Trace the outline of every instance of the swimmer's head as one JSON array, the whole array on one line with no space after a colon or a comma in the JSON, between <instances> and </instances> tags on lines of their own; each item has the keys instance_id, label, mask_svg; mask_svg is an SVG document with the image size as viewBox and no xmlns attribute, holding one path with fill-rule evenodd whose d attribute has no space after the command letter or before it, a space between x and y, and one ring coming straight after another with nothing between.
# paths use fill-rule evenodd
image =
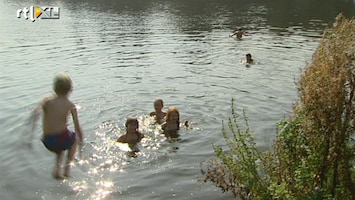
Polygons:
<instances>
[{"instance_id":1,"label":"swimmer's head","mask_svg":"<svg viewBox=\"0 0 355 200\"><path fill-rule=\"evenodd\" d=\"M250 63L249 64L253 62L252 56L249 52L247 55L246 53L246 63Z\"/></svg>"},{"instance_id":2,"label":"swimmer's head","mask_svg":"<svg viewBox=\"0 0 355 200\"><path fill-rule=\"evenodd\" d=\"M68 94L72 89L72 82L69 76L63 73L56 75L54 80L53 87L54 90L57 95L68 95Z\"/></svg>"},{"instance_id":3,"label":"swimmer's head","mask_svg":"<svg viewBox=\"0 0 355 200\"><path fill-rule=\"evenodd\" d=\"M134 125L138 128L139 124L138 119L135 117L130 117L128 118L127 119L125 125L126 129L128 126L129 125L131 124Z\"/></svg>"},{"instance_id":4,"label":"swimmer's head","mask_svg":"<svg viewBox=\"0 0 355 200\"><path fill-rule=\"evenodd\" d=\"M173 106L169 107L169 108L167 112L166 121L177 121L175 122L179 123L179 119L180 117L178 109L174 106Z\"/></svg>"},{"instance_id":5,"label":"swimmer's head","mask_svg":"<svg viewBox=\"0 0 355 200\"><path fill-rule=\"evenodd\" d=\"M163 107L164 106L163 101L162 99L158 99L154 101L154 109L157 110L161 110Z\"/></svg>"}]
</instances>

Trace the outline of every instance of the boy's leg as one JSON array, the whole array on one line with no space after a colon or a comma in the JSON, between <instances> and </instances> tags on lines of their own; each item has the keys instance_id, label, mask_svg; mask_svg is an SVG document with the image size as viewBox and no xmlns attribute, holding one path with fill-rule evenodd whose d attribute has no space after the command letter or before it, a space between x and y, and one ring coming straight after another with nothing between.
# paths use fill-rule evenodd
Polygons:
<instances>
[{"instance_id":1,"label":"boy's leg","mask_svg":"<svg viewBox=\"0 0 355 200\"><path fill-rule=\"evenodd\" d=\"M61 179L65 178L61 175L61 165L63 157L63 153L64 153L63 151L54 152L56 153L56 163L53 176L55 176L53 177L57 179Z\"/></svg>"},{"instance_id":2,"label":"boy's leg","mask_svg":"<svg viewBox=\"0 0 355 200\"><path fill-rule=\"evenodd\" d=\"M64 176L69 177L70 175L70 167L71 163L74 158L76 152L77 146L77 141L75 141L75 142L69 150L68 152L67 159L65 166Z\"/></svg>"}]
</instances>

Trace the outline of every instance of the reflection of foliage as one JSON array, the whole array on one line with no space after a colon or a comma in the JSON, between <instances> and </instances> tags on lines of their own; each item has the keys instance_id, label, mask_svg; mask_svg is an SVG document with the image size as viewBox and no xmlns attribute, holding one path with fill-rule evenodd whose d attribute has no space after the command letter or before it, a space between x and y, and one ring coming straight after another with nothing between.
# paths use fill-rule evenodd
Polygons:
<instances>
[{"instance_id":1,"label":"reflection of foliage","mask_svg":"<svg viewBox=\"0 0 355 200\"><path fill-rule=\"evenodd\" d=\"M294 116L279 123L274 152L270 152L262 154L257 150L246 121L246 128L242 129L237 123L237 116L232 104L232 115L228 124L229 132L223 127L223 135L231 151L224 152L221 147L214 147L215 153L217 157L202 163L202 172L205 177L204 181L210 181L225 191L230 191L244 199L355 199L355 177L354 158L355 146L351 138L353 138L355 131L355 19L349 20L339 14L333 28L327 29L324 33L321 43L314 55L312 61L306 69L299 82L299 88L300 100L294 108Z\"/></svg>"}]
</instances>

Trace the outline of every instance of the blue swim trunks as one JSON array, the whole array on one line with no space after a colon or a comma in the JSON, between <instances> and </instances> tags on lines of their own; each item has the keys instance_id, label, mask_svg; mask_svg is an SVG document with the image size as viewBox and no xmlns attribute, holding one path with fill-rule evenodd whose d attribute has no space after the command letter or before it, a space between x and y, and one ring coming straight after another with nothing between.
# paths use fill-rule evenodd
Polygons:
<instances>
[{"instance_id":1,"label":"blue swim trunks","mask_svg":"<svg viewBox=\"0 0 355 200\"><path fill-rule=\"evenodd\" d=\"M42 141L45 146L48 150L56 152L58 151L62 151L70 149L75 142L75 132L70 131L70 130L67 129L62 132L58 134L44 135L42 139Z\"/></svg>"}]
</instances>

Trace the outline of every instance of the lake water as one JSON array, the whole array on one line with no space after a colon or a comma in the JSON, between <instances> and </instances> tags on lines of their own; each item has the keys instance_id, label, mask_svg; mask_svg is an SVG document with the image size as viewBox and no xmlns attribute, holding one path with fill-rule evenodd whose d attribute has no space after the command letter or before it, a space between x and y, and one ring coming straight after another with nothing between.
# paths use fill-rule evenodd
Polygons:
<instances>
[{"instance_id":1,"label":"lake water","mask_svg":"<svg viewBox=\"0 0 355 200\"><path fill-rule=\"evenodd\" d=\"M355 16L355 2L351 0L300 0L296 1L266 0L101 0L76 1L72 0L36 1L34 6L60 6L60 19L53 20L38 19L34 22L16 17L16 9L33 6L33 1L12 1L0 0L0 126L1 130L0 161L0 199L171 199L232 199L231 193L224 194L210 183L201 184L200 162L213 157L212 144L225 145L221 132L222 120L227 120L230 115L231 99L234 98L238 110L245 108L259 148L271 148L275 133L275 124L292 113L292 104L297 100L296 81L318 44L324 27L329 26L340 11L348 17ZM79 107L79 117L85 136L85 144L81 159L72 167L72 176L69 180L61 181L54 180L51 175L54 164L54 155L45 149L40 140L41 129L38 123L34 132L29 131L28 119L31 112L43 96L51 92L53 76L60 72L68 72L74 83L74 91L70 97ZM165 109L172 105L176 106L180 111L182 121L187 120L191 123L190 129L180 131L180 141L168 142L159 132L159 127L155 127L147 114L153 110L153 101L161 97L165 103ZM124 131L124 120L131 115L139 116L140 130L147 136L141 143L141 151L136 159L128 157L114 142ZM227 36L237 26L243 27L249 34L240 41ZM246 53L251 53L257 62L247 68L242 62Z\"/></svg>"}]
</instances>

